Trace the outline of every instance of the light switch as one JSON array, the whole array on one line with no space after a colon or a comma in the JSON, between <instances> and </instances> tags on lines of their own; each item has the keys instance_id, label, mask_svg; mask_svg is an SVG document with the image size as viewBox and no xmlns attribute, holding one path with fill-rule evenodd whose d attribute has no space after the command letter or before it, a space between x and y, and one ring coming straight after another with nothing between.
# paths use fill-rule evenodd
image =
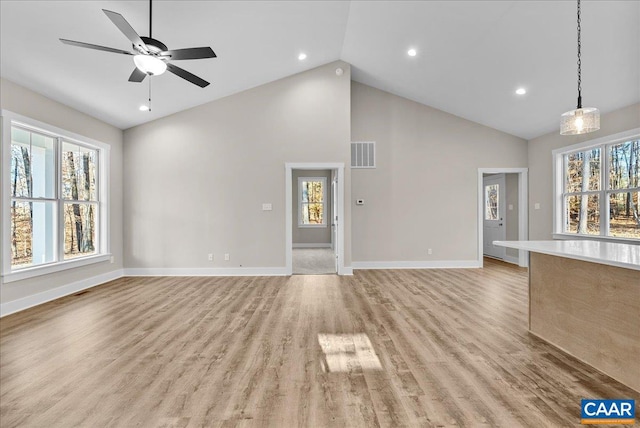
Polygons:
<instances>
[{"instance_id":1,"label":"light switch","mask_svg":"<svg viewBox=\"0 0 640 428\"><path fill-rule=\"evenodd\" d=\"M508 206L508 210L513 210L513 204L509 204Z\"/></svg>"},{"instance_id":2,"label":"light switch","mask_svg":"<svg viewBox=\"0 0 640 428\"><path fill-rule=\"evenodd\" d=\"M272 204L270 203L263 203L262 206L262 210L265 211L271 211L272 209Z\"/></svg>"},{"instance_id":3,"label":"light switch","mask_svg":"<svg viewBox=\"0 0 640 428\"><path fill-rule=\"evenodd\" d=\"M540 203L535 203L534 205L534 209L537 210L541 209L540 208Z\"/></svg>"}]
</instances>

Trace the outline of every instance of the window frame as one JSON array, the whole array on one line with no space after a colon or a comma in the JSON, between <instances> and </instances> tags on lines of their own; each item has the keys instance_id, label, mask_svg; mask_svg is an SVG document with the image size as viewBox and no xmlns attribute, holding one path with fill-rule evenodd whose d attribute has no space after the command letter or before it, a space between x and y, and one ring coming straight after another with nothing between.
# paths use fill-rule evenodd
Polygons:
<instances>
[{"instance_id":1,"label":"window frame","mask_svg":"<svg viewBox=\"0 0 640 428\"><path fill-rule=\"evenodd\" d=\"M327 177L298 177L298 228L327 228L327 215L326 211L327 203ZM302 221L302 208L303 204L309 204L309 202L302 202L302 181L318 181L322 182L323 190L322 198L323 215L321 224L304 224Z\"/></svg>"},{"instance_id":2,"label":"window frame","mask_svg":"<svg viewBox=\"0 0 640 428\"><path fill-rule=\"evenodd\" d=\"M639 244L640 238L633 238L609 236L609 194L618 193L628 191L632 192L640 190L640 188L618 189L609 189L609 151L610 147L626 142L640 139L640 128L635 128L630 130L552 150L553 170L553 239L591 239L616 242ZM576 192L565 192L566 178L565 174L566 168L565 155L591 150L600 147L600 190L592 190ZM598 195L599 201L598 205L600 214L599 225L600 235L572 233L564 231L566 207L566 196L579 196L582 195Z\"/></svg>"},{"instance_id":3,"label":"window frame","mask_svg":"<svg viewBox=\"0 0 640 428\"><path fill-rule=\"evenodd\" d=\"M2 258L1 262L3 283L7 283L96 263L110 261L111 257L110 244L109 186L110 156L110 145L24 116L5 110L0 110L2 163L0 167L2 174L2 195L1 208L3 213L2 220ZM11 227L11 180L7 178L11 171L11 131L13 126L32 132L42 134L55 139L55 193L53 198L17 198L21 200L37 202L52 202L56 203L54 223L56 228L53 232L55 261L22 268L12 269L10 243ZM61 156L63 142L74 144L97 151L96 201L70 201L72 202L94 204L98 207L96 223L96 253L68 259L64 259L64 204L69 202L62 193L62 177Z\"/></svg>"}]
</instances>

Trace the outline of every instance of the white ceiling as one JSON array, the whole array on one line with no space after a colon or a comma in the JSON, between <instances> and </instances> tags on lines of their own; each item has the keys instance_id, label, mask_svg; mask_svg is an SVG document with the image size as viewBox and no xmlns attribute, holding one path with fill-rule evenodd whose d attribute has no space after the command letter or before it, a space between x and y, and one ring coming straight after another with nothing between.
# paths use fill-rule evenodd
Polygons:
<instances>
[{"instance_id":1,"label":"white ceiling","mask_svg":"<svg viewBox=\"0 0 640 428\"><path fill-rule=\"evenodd\" d=\"M574 1L215 1L154 1L153 36L172 48L211 46L219 58L175 63L212 83L204 90L168 73L152 78L152 112L142 112L137 108L146 102L149 86L126 81L134 67L132 57L63 45L58 37L129 50L129 43L100 9L120 12L143 37L148 35L148 1L13 1L1 0L0 73L5 78L124 129L339 59L351 63L355 80L527 139L558 129L559 114L576 106L576 5ZM605 113L640 101L640 1L583 1L583 97L585 106L595 106ZM529 90L525 96L516 96L513 91L521 86ZM405 53L412 46L419 54L412 58ZM296 57L304 51L309 57L301 62Z\"/></svg>"}]
</instances>

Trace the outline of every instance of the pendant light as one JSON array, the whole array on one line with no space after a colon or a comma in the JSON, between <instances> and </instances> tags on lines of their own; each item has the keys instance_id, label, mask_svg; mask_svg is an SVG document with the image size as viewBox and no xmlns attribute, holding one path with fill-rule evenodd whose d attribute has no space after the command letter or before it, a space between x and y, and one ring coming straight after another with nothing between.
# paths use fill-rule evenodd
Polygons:
<instances>
[{"instance_id":1,"label":"pendant light","mask_svg":"<svg viewBox=\"0 0 640 428\"><path fill-rule=\"evenodd\" d=\"M581 1L577 0L577 34L578 48L577 52L578 80L578 92L577 109L566 112L561 115L561 120L560 135L575 135L588 133L596 131L600 129L600 114L598 109L592 107L582 108L581 85L581 9L580 7Z\"/></svg>"}]
</instances>

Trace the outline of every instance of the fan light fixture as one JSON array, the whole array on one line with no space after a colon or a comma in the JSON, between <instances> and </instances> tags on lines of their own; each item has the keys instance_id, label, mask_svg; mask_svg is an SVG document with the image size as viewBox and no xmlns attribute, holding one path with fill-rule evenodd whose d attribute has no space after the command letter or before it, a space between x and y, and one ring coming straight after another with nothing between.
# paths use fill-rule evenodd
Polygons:
<instances>
[{"instance_id":1,"label":"fan light fixture","mask_svg":"<svg viewBox=\"0 0 640 428\"><path fill-rule=\"evenodd\" d=\"M575 135L588 133L596 131L600 129L600 113L598 109L592 107L582 108L581 85L581 35L580 0L577 0L577 42L578 48L577 52L578 78L578 90L577 109L566 112L561 115L561 120L560 135Z\"/></svg>"},{"instance_id":2,"label":"fan light fixture","mask_svg":"<svg viewBox=\"0 0 640 428\"><path fill-rule=\"evenodd\" d=\"M167 68L167 64L162 60L156 57L151 55L146 55L140 54L134 56L134 62L137 68L141 71L149 75L160 75L164 73Z\"/></svg>"}]
</instances>

